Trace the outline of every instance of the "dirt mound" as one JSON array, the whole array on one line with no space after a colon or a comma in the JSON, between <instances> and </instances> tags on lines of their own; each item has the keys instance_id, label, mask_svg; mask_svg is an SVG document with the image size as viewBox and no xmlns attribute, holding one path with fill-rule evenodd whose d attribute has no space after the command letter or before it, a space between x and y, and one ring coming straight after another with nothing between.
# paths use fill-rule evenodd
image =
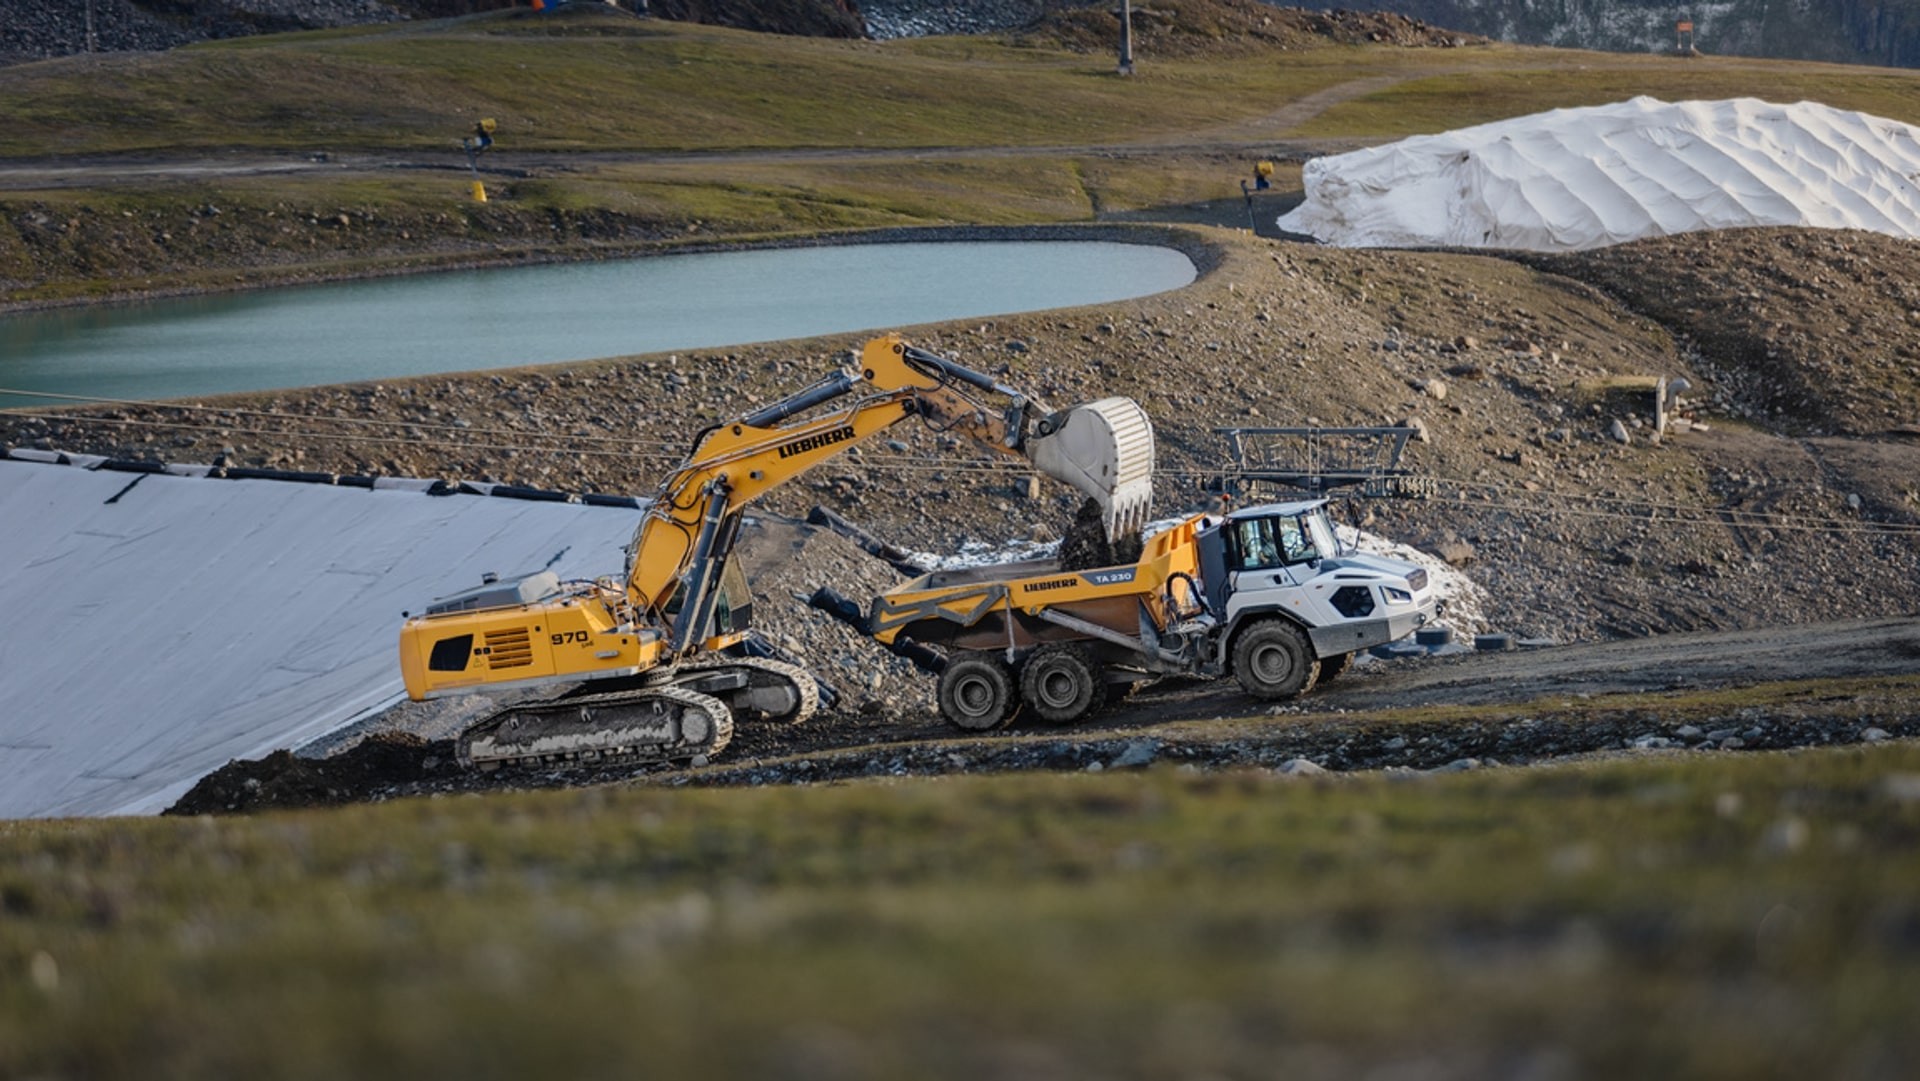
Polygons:
<instances>
[{"instance_id":1,"label":"dirt mound","mask_svg":"<svg viewBox=\"0 0 1920 1081\"><path fill-rule=\"evenodd\" d=\"M1595 285L1685 337L1697 349L1699 362L1714 373L1720 409L1797 435L1876 435L1920 424L1920 244L1873 233L1771 228L1693 233L1576 254L1528 258L1531 264Z\"/></svg>"},{"instance_id":2,"label":"dirt mound","mask_svg":"<svg viewBox=\"0 0 1920 1081\"><path fill-rule=\"evenodd\" d=\"M451 780L460 774L451 741L428 742L410 734L394 732L373 735L348 751L326 758L303 758L283 749L258 760L235 760L205 777L163 814L175 815L244 813L369 801L397 784L415 786L438 779Z\"/></svg>"},{"instance_id":3,"label":"dirt mound","mask_svg":"<svg viewBox=\"0 0 1920 1081\"><path fill-rule=\"evenodd\" d=\"M1166 57L1192 57L1227 54L1262 48L1299 49L1334 44L1385 44L1406 47L1454 47L1486 39L1428 25L1423 22L1390 12L1316 11L1273 7L1254 0L1155 0L1132 8L1133 45L1136 54ZM1059 6L1016 35L1021 42L1050 45L1080 52L1110 52L1118 41L1118 14L1113 4Z\"/></svg>"},{"instance_id":4,"label":"dirt mound","mask_svg":"<svg viewBox=\"0 0 1920 1081\"><path fill-rule=\"evenodd\" d=\"M1097 501L1088 498L1078 509L1060 544L1058 558L1063 572L1114 566L1138 561L1143 547L1138 537L1123 537L1111 540L1107 537L1100 507Z\"/></svg>"}]
</instances>

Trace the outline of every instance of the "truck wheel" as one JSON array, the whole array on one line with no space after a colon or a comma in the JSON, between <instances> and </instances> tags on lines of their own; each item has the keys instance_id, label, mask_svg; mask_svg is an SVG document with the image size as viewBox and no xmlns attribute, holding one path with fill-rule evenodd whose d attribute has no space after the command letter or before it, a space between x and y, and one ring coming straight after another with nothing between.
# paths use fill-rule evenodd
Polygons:
<instances>
[{"instance_id":1,"label":"truck wheel","mask_svg":"<svg viewBox=\"0 0 1920 1081\"><path fill-rule=\"evenodd\" d=\"M1278 618L1264 620L1242 631L1232 647L1233 673L1244 690L1254 697L1265 699L1281 699L1293 697L1312 685L1318 673L1319 665L1304 634L1291 623Z\"/></svg>"},{"instance_id":2,"label":"truck wheel","mask_svg":"<svg viewBox=\"0 0 1920 1081\"><path fill-rule=\"evenodd\" d=\"M986 730L1000 726L1008 719L1017 706L1011 673L998 659L988 655L974 654L951 657L942 671L938 684L937 697L939 711L951 724L966 730Z\"/></svg>"},{"instance_id":3,"label":"truck wheel","mask_svg":"<svg viewBox=\"0 0 1920 1081\"><path fill-rule=\"evenodd\" d=\"M1026 662L1020 679L1021 699L1043 720L1057 725L1071 724L1104 705L1106 688L1102 674L1081 648L1069 645L1041 646Z\"/></svg>"}]
</instances>

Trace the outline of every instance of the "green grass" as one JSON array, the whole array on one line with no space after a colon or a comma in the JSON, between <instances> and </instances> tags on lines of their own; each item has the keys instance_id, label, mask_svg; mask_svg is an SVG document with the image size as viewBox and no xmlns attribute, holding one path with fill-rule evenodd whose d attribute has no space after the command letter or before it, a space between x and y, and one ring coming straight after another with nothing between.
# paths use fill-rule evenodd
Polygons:
<instances>
[{"instance_id":1,"label":"green grass","mask_svg":"<svg viewBox=\"0 0 1920 1081\"><path fill-rule=\"evenodd\" d=\"M690 25L583 16L562 27L507 13L470 19L212 42L160 54L81 58L0 69L0 153L25 155L243 146L276 149L448 149L483 115L497 119L502 148L642 151L1075 145L1164 141L1231 133L1311 93L1382 74L1408 80L1330 109L1290 133L1247 128L1241 142L1279 135L1391 137L1569 105L1594 104L1646 93L1675 98L1751 94L1777 100L1805 97L1904 119L1920 118L1920 78L1906 71L1712 58L1696 60L1507 47L1425 50L1335 46L1215 60L1142 58L1137 77L1116 78L1107 58L981 39L934 39L880 43L780 37Z\"/></svg>"},{"instance_id":2,"label":"green grass","mask_svg":"<svg viewBox=\"0 0 1920 1081\"><path fill-rule=\"evenodd\" d=\"M974 146L1122 140L1255 114L1295 96L1351 77L1350 65L1321 60L1306 64L1218 66L1173 63L1131 81L1112 76L1104 59L995 45L987 57L975 51L780 37L668 23L646 34L594 32L560 37L528 32L528 21L504 17L378 33L287 35L206 44L162 54L31 65L0 71L0 107L11 119L0 139L0 153L94 152L237 145L278 148L445 146L460 138L481 115L498 119L501 145L524 149L712 149L717 148ZM496 33L466 32L484 24Z\"/></svg>"},{"instance_id":3,"label":"green grass","mask_svg":"<svg viewBox=\"0 0 1920 1081\"><path fill-rule=\"evenodd\" d=\"M1604 104L1646 95L1669 101L1754 97L1780 104L1811 100L1837 108L1862 111L1910 123L1920 123L1920 74L1904 70L1729 59L1682 60L1664 57L1615 56L1544 50L1486 53L1487 67L1412 79L1328 109L1292 134L1303 137L1397 137L1412 133L1438 132L1552 109Z\"/></svg>"},{"instance_id":4,"label":"green grass","mask_svg":"<svg viewBox=\"0 0 1920 1081\"><path fill-rule=\"evenodd\" d=\"M1920 74L1881 69L1718 59L1691 60L1496 46L1432 50L1342 46L1177 60L1142 55L1135 78L1115 77L1108 58L981 37L875 43L783 37L590 13L560 21L523 13L227 40L156 54L79 57L0 69L0 156L151 153L230 162L225 150L335 154L323 167L274 176L102 177L95 187L9 192L0 200L0 301L33 303L339 272L422 265L421 247L440 259L589 251L690 238L749 238L902 225L1084 221L1101 214L1242 225L1238 183L1280 138L1386 138L1632 95L1805 97L1903 119L1920 119ZM374 235L289 235L256 219L245 236L222 246L183 228L205 202L239 208L365 209L400 226ZM458 141L481 116L497 120L500 152L486 162L516 176L487 175L490 208L472 209ZM49 209L72 217L55 235L23 224ZM131 237L113 219L129 208L154 227ZM1292 108L1306 96L1324 93L1319 114ZM528 163L518 152L560 153L559 161ZM357 151L388 159L355 169ZM680 151L715 157L657 160ZM1277 183L1298 186L1293 165Z\"/></svg>"},{"instance_id":5,"label":"green grass","mask_svg":"<svg viewBox=\"0 0 1920 1081\"><path fill-rule=\"evenodd\" d=\"M1920 941L1920 804L1912 801L1920 747L1681 759L1402 781L1376 777L1313 784L1248 773L1031 776L773 790L621 789L432 801L251 819L9 823L0 828L0 1072L10 1076L630 1076L640 1063L648 1076L1273 1076L1353 1075L1374 1067L1491 1077L1530 1062L1568 1076L1806 1077L1914 1052L1911 975Z\"/></svg>"}]
</instances>

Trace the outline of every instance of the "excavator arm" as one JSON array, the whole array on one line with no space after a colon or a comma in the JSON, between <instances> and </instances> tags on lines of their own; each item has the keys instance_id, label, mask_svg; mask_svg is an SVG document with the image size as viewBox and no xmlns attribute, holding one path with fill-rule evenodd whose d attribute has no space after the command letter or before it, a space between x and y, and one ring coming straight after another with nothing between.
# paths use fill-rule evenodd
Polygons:
<instances>
[{"instance_id":1,"label":"excavator arm","mask_svg":"<svg viewBox=\"0 0 1920 1081\"><path fill-rule=\"evenodd\" d=\"M627 601L669 631L668 654L682 655L701 641L717 600L720 577L737 531L742 509L779 486L912 416L941 431L963 434L999 452L1030 461L1035 469L1082 491L1100 504L1110 534L1143 525L1150 501L1153 445L1150 421L1131 399L1112 398L1058 412L985 374L905 344L897 335L870 340L861 351L858 368L836 372L790 397L700 433L687 460L664 481L635 534L627 577ZM796 415L845 397L851 399L840 410L789 423Z\"/></svg>"}]
</instances>

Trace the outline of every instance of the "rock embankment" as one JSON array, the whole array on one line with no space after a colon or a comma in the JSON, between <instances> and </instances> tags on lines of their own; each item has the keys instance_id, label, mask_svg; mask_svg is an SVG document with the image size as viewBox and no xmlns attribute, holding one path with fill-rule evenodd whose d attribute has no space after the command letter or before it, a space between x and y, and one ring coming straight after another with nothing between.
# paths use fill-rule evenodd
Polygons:
<instances>
[{"instance_id":1,"label":"rock embankment","mask_svg":"<svg viewBox=\"0 0 1920 1081\"><path fill-rule=\"evenodd\" d=\"M1414 543L1462 565L1488 593L1485 615L1495 629L1563 641L1920 611L1920 550L1914 544L1920 447L1882 415L1870 427L1892 434L1803 436L1751 403L1748 363L1737 350L1657 321L1571 277L1484 255L1327 250L1214 231L1203 236L1218 268L1191 288L1138 301L911 329L913 342L992 372L1056 405L1121 393L1143 402L1161 437L1157 506L1167 514L1207 506L1206 482L1228 466L1223 426L1411 424L1421 431L1403 464L1426 479L1427 499L1342 501L1337 514L1373 533ZM0 418L0 442L163 460L490 480L565 490L648 494L701 427L780 398L845 360L858 335L806 341L253 395L184 407L130 407ZM1031 484L1029 474L950 435L908 423L779 490L763 509L801 519L818 502L902 546L930 552L1059 536L1078 504L1075 495ZM1879 324L1890 350L1920 346L1896 283L1920 278L1914 247L1854 233L1843 239L1783 230L1693 249L1722 262L1699 268L1657 247L1618 250L1656 289L1661 267L1682 266L1767 310L1789 299L1760 250L1842 241L1886 279L1819 273L1833 304L1798 324L1840 355L1857 325ZM1871 396L1885 374L1864 361L1823 371L1819 385L1836 401L1867 400L1920 424L1920 402L1910 392L1882 404ZM1650 387L1660 375L1691 380L1678 405L1700 426L1658 432Z\"/></svg>"},{"instance_id":2,"label":"rock embankment","mask_svg":"<svg viewBox=\"0 0 1920 1081\"><path fill-rule=\"evenodd\" d=\"M525 0L93 0L89 3L13 3L0 23L0 65L94 52L160 51L204 40L463 15L526 6ZM851 38L867 36L856 0L650 0L618 0L616 8L671 19L774 33ZM573 6L604 13L607 5L577 0ZM554 3L541 17L556 17L568 7Z\"/></svg>"},{"instance_id":3,"label":"rock embankment","mask_svg":"<svg viewBox=\"0 0 1920 1081\"><path fill-rule=\"evenodd\" d=\"M420 4L383 0L192 0L186 3L156 3L133 0L93 0L89 3L13 3L0 23L0 64L95 52L159 51L201 40L403 20ZM482 6L506 6L510 0L491 5L467 4L469 10Z\"/></svg>"}]
</instances>

